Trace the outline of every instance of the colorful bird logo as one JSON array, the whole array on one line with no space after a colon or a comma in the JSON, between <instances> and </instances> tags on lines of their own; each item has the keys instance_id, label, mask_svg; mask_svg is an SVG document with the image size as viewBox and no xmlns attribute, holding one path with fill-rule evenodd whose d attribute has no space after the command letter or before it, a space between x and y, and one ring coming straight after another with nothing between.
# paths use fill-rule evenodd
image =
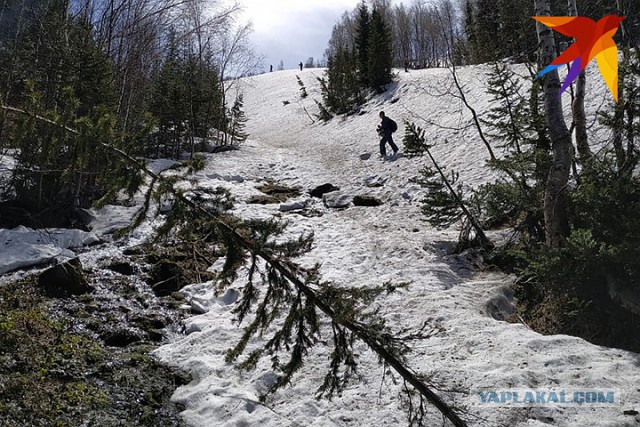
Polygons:
<instances>
[{"instance_id":1,"label":"colorful bird logo","mask_svg":"<svg viewBox=\"0 0 640 427\"><path fill-rule=\"evenodd\" d=\"M611 14L601 18L598 22L586 17L571 17L567 16L559 17L536 16L532 18L562 34L575 39L575 42L543 70L539 73L538 77L558 68L562 65L572 62L567 76L558 94L559 97L576 79L579 75L595 57L600 71L616 102L618 101L618 51L613 38L620 24L626 18Z\"/></svg>"}]
</instances>

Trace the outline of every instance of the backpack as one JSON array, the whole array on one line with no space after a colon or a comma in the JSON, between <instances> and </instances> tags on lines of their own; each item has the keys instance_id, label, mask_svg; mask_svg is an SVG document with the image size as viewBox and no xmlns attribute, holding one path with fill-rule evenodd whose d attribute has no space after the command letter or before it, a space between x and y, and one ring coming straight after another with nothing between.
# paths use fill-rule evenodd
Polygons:
<instances>
[{"instance_id":1,"label":"backpack","mask_svg":"<svg viewBox=\"0 0 640 427\"><path fill-rule=\"evenodd\" d=\"M389 122L391 132L393 133L397 131L398 127L397 123L393 120L389 118Z\"/></svg>"}]
</instances>

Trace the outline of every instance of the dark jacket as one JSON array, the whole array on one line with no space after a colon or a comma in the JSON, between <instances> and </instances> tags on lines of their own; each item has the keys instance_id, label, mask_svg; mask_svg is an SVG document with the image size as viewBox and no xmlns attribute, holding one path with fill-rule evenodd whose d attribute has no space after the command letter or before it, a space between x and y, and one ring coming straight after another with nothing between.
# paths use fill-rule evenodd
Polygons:
<instances>
[{"instance_id":1,"label":"dark jacket","mask_svg":"<svg viewBox=\"0 0 640 427\"><path fill-rule=\"evenodd\" d=\"M391 121L386 115L384 118L383 116L380 126L381 132L384 136L389 137L390 137L393 132Z\"/></svg>"}]
</instances>

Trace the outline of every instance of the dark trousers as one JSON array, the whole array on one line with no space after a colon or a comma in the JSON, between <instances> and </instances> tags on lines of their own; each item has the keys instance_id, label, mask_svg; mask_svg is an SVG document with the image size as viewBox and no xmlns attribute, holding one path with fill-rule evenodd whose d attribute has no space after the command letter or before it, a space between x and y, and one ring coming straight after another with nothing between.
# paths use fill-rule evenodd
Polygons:
<instances>
[{"instance_id":1,"label":"dark trousers","mask_svg":"<svg viewBox=\"0 0 640 427\"><path fill-rule=\"evenodd\" d=\"M388 142L392 149L394 153L398 151L398 148L394 142L391 134L387 135L383 135L382 139L380 141L380 152L381 156L386 156L386 143Z\"/></svg>"}]
</instances>

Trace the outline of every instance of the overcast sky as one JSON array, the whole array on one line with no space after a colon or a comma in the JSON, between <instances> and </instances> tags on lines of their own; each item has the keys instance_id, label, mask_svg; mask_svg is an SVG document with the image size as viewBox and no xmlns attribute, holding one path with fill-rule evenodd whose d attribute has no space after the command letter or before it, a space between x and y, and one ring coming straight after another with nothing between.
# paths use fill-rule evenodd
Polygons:
<instances>
[{"instance_id":1,"label":"overcast sky","mask_svg":"<svg viewBox=\"0 0 640 427\"><path fill-rule=\"evenodd\" d=\"M339 20L344 11L352 10L361 0L239 0L244 9L243 19L253 21L254 31L252 38L257 50L265 56L265 65L267 69L271 63L276 71L280 60L284 60L284 67L288 69L297 67L298 62L305 62L311 56L317 59L321 59L327 46L333 25Z\"/></svg>"}]
</instances>

